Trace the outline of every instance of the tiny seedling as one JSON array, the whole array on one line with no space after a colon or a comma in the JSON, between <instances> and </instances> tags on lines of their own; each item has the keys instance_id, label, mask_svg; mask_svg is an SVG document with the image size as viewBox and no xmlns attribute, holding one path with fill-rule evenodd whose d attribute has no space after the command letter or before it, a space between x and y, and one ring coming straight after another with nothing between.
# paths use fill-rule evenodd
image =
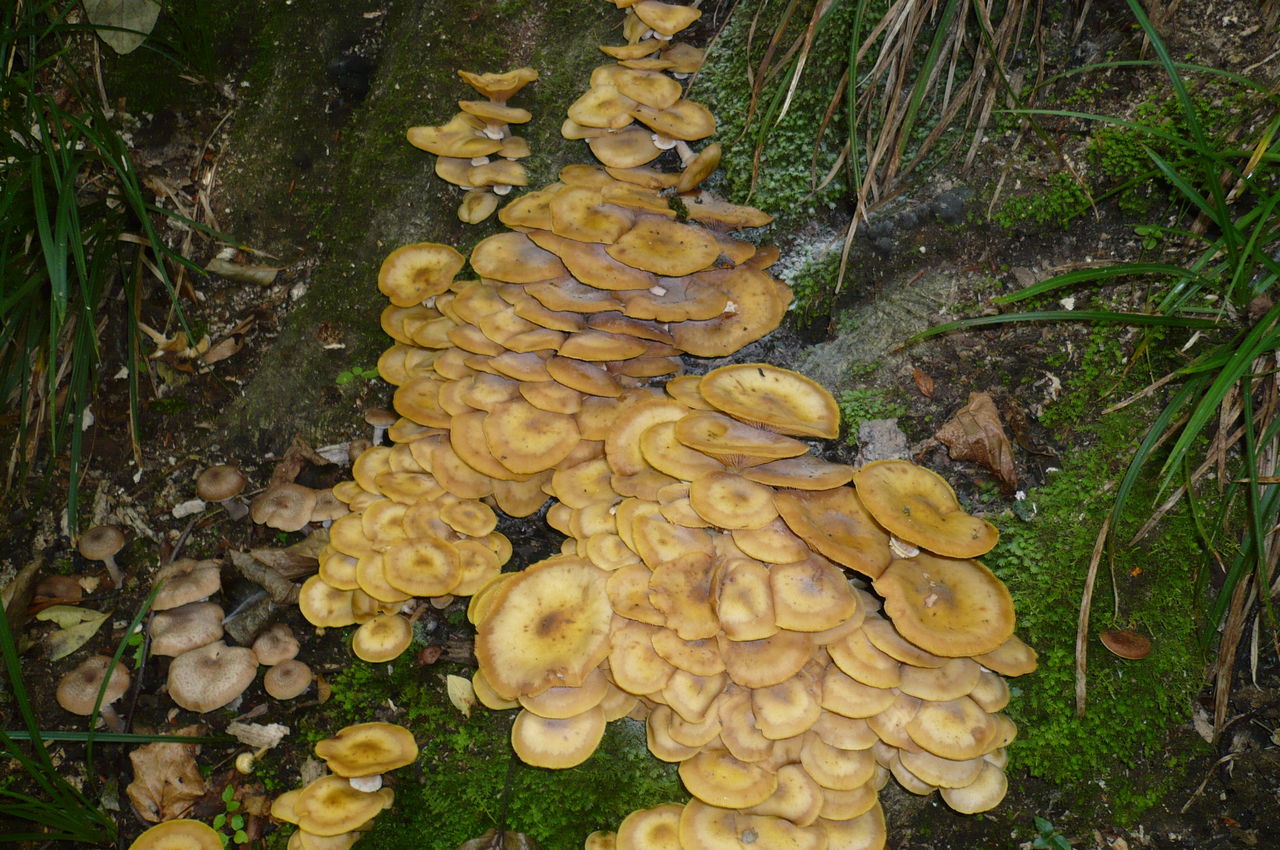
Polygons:
<instances>
[{"instance_id":1,"label":"tiny seedling","mask_svg":"<svg viewBox=\"0 0 1280 850\"><path fill-rule=\"evenodd\" d=\"M1033 819L1038 834L1030 846L1038 850L1072 850L1072 846L1065 836L1058 831L1049 820L1038 816Z\"/></svg>"},{"instance_id":2,"label":"tiny seedling","mask_svg":"<svg viewBox=\"0 0 1280 850\"><path fill-rule=\"evenodd\" d=\"M234 845L242 845L248 843L248 836L245 830L245 820L243 815L238 811L241 807L241 803L234 799L234 787L228 783L221 795L225 811L215 816L212 825L214 829L219 831L225 848ZM229 836L221 831L228 827L233 831Z\"/></svg>"},{"instance_id":3,"label":"tiny seedling","mask_svg":"<svg viewBox=\"0 0 1280 850\"><path fill-rule=\"evenodd\" d=\"M340 372L336 377L334 382L339 386L343 386L361 381L366 381L378 378L378 372L376 368L370 368L359 366L354 366Z\"/></svg>"}]
</instances>

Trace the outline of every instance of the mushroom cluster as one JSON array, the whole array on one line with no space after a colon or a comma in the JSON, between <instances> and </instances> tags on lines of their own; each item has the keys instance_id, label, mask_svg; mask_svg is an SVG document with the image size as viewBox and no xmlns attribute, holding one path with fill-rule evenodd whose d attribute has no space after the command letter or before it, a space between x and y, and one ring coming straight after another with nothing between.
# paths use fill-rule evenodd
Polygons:
<instances>
[{"instance_id":1,"label":"mushroom cluster","mask_svg":"<svg viewBox=\"0 0 1280 850\"><path fill-rule=\"evenodd\" d=\"M305 691L313 678L309 667L295 658L300 647L288 626L281 623L270 626L255 641L252 647L228 646L223 639L224 611L220 605L207 599L221 589L220 563L216 560L181 559L161 568L155 580L163 583L153 602L153 614L147 627L153 655L172 656L166 685L171 698L182 708L200 713L211 712L236 700L255 679L260 665L269 667L263 683L268 694L277 699L292 699Z\"/></svg>"},{"instance_id":2,"label":"mushroom cluster","mask_svg":"<svg viewBox=\"0 0 1280 850\"><path fill-rule=\"evenodd\" d=\"M527 172L518 160L530 156L530 149L525 139L510 134L509 125L527 123L533 116L526 110L508 105L507 101L529 83L537 79L539 73L529 66L506 72L478 74L459 69L458 75L487 100L458 100L459 112L443 126L412 126L407 133L410 144L437 156L435 171L439 178L467 190L456 214L463 222L473 224L486 220L497 209L502 197L510 193L513 187L528 185Z\"/></svg>"},{"instance_id":3,"label":"mushroom cluster","mask_svg":"<svg viewBox=\"0 0 1280 850\"><path fill-rule=\"evenodd\" d=\"M374 816L391 806L394 800L394 790L382 786L382 774L412 763L417 758L418 748L411 733L405 728L389 723L371 722L345 727L335 737L318 741L314 750L331 772L298 789L286 792L273 801L270 813L275 818L298 826L287 845L290 850L314 847L347 848L353 845L369 827Z\"/></svg>"},{"instance_id":4,"label":"mushroom cluster","mask_svg":"<svg viewBox=\"0 0 1280 850\"><path fill-rule=\"evenodd\" d=\"M1012 601L1003 584L975 558L989 550L999 536L993 526L964 512L944 479L907 461L878 461L858 469L821 461L799 437L833 437L839 424L835 401L820 386L794 373L764 364L740 364L671 383L668 397L629 405L612 421L603 456L556 472L566 494L547 517L568 536L565 553L494 581L473 598L468 612L477 629L475 691L490 708L521 708L511 733L516 752L530 764L556 768L577 765L594 750L608 721L628 713L645 717L649 747L658 758L677 763L693 803L650 811L618 832L617 847L654 846L637 837L664 824L687 847L715 846L725 835L778 835L799 846L881 847L885 828L876 793L891 775L914 794L940 793L949 805L962 812L987 811L1005 792L1004 751L1017 729L1001 712L1010 695L1004 678L1034 670L1035 654L1015 637ZM852 584L841 566L862 576ZM619 491L618 482L645 482Z\"/></svg>"},{"instance_id":5,"label":"mushroom cluster","mask_svg":"<svg viewBox=\"0 0 1280 850\"><path fill-rule=\"evenodd\" d=\"M573 165L563 168L558 182L508 203L498 216L511 229L482 240L467 258L450 246L426 242L398 247L382 264L377 285L390 301L381 325L396 343L379 358L379 374L397 388L392 402L400 419L386 430L391 446L374 445L355 460L352 480L335 486L334 493L352 512L334 522L318 574L303 586L300 602L304 615L316 626L363 624L355 639L358 656L383 661L407 647L411 633L402 611L414 596L439 602L473 594L499 573L512 548L496 528L495 508L515 518L534 514L549 497L574 502L583 483L559 471L598 469L618 411L666 397L653 383L683 372L682 353L706 358L730 354L777 327L791 299L788 287L765 272L777 252L731 236L731 230L768 223L765 213L687 195L688 220L679 221L671 200L684 181L693 189L718 160L718 146L713 156L702 157L697 180L644 167ZM645 86L667 91L662 102L682 113L706 111L680 98L681 86L660 69L694 68L699 57L655 38L617 63L597 70L640 97ZM654 109L627 95L622 105L646 115ZM643 477L617 484L623 494L646 485ZM477 279L455 280L468 259Z\"/></svg>"}]
</instances>

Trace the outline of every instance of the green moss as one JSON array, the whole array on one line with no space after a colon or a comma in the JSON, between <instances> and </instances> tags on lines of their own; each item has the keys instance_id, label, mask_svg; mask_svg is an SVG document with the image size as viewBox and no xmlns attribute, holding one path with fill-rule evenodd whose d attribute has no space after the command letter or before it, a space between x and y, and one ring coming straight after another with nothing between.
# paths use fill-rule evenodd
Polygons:
<instances>
[{"instance_id":1,"label":"green moss","mask_svg":"<svg viewBox=\"0 0 1280 850\"><path fill-rule=\"evenodd\" d=\"M840 261L840 251L834 250L811 257L794 271L782 276L792 288L793 300L790 311L800 323L809 322L832 312L834 306L835 290Z\"/></svg>"},{"instance_id":2,"label":"green moss","mask_svg":"<svg viewBox=\"0 0 1280 850\"><path fill-rule=\"evenodd\" d=\"M807 216L834 206L846 193L845 181L839 176L822 189L814 190L818 182L831 171L847 136L839 115L815 146L816 129L835 94L847 60L855 3L838 3L824 17L785 115L778 121L751 120L769 113L775 98L782 98L791 79L790 72L754 100L751 83L787 4L744 6L731 15L714 43L705 66L695 82L690 95L712 109L719 123L717 137L725 143L722 192L737 201L751 200L782 219ZM811 14L812 3L801 3L791 20L783 48L801 33Z\"/></svg>"},{"instance_id":3,"label":"green moss","mask_svg":"<svg viewBox=\"0 0 1280 850\"><path fill-rule=\"evenodd\" d=\"M1017 224L1028 222L1065 228L1071 220L1089 208L1091 201L1088 193L1072 175L1063 171L1050 175L1044 189L1033 194L1014 196L1005 200L994 214L994 221L1005 227L1011 227Z\"/></svg>"},{"instance_id":4,"label":"green moss","mask_svg":"<svg viewBox=\"0 0 1280 850\"><path fill-rule=\"evenodd\" d=\"M526 766L513 756L508 738L514 712L493 712L478 705L467 719L448 701L443 680L446 671L469 676L471 671L442 664L426 669L415 667L410 653L399 658L388 675L385 665L352 664L336 677L325 713L303 732L309 742L332 734L345 724L370 720L375 707L391 702L403 712L392 720L408 727L423 747L417 764L396 772L396 806L376 819L374 831L360 842L363 848L452 847L500 823L505 784L510 781L506 827L533 836L544 850L579 848L587 834L597 829L613 829L633 810L686 799L674 766L661 762L648 753L642 724L624 719L610 723L600 748L583 765L563 771Z\"/></svg>"},{"instance_id":5,"label":"green moss","mask_svg":"<svg viewBox=\"0 0 1280 850\"><path fill-rule=\"evenodd\" d=\"M892 399L883 391L872 388L857 388L839 393L837 401L840 410L842 426L846 433L846 440L851 444L856 444L858 430L862 423L872 419L897 418L907 415L907 406L900 401Z\"/></svg>"},{"instance_id":6,"label":"green moss","mask_svg":"<svg viewBox=\"0 0 1280 850\"><path fill-rule=\"evenodd\" d=\"M1013 767L1058 784L1074 805L1109 808L1117 822L1127 823L1166 793L1177 772L1149 764L1162 751L1173 728L1187 719L1204 662L1198 647L1198 609L1192 600L1200 551L1194 525L1183 508L1169 513L1157 530L1132 546L1125 544L1149 514L1157 495L1149 480L1139 486L1115 529L1113 549L1105 554L1097 578L1088 633L1088 705L1085 717L1075 717L1075 633L1088 563L1100 525L1111 510L1115 488L1152 409L1139 403L1091 424L1069 417L1076 443L1092 447L1072 455L1046 485L1029 492L1019 511L1000 518L1001 543L985 560L1011 588L1019 614L1018 634L1040 653L1039 668L1034 674L1011 681L1014 696L1007 710L1021 730L1010 750ZM1108 654L1098 641L1098 632L1111 627L1134 627L1151 636L1156 651L1142 661L1125 661ZM1099 379L1075 392L1084 406L1097 406ZM1111 347L1098 345L1091 364L1105 359ZM1113 589L1121 600L1118 617L1113 614Z\"/></svg>"}]
</instances>

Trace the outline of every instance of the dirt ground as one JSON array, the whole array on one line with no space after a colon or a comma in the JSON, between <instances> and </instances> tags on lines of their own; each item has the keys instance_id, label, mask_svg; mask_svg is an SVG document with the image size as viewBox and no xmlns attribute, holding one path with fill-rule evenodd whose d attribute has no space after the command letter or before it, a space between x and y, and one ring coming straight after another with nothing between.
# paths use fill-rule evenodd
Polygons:
<instances>
[{"instance_id":1,"label":"dirt ground","mask_svg":"<svg viewBox=\"0 0 1280 850\"><path fill-rule=\"evenodd\" d=\"M227 339L234 353L204 373L179 357L160 358L146 384L140 464L132 455L125 382L115 377L122 361L119 347L105 349L100 396L88 436L82 496L95 522L110 519L126 524L133 542L121 558L129 578L123 590L88 591L82 603L114 612L110 624L88 646L107 652L123 637L127 617L145 594L154 568L176 557L225 558L228 552L282 546L297 540L208 508L179 517L199 470L216 463L237 463L258 489L270 479L282 457L245 445L220 444L216 418L265 358L316 264L303 262L264 287L216 277L193 282L201 297L189 310L216 343ZM982 850L1031 846L1030 819L1047 817L1076 848L1210 850L1280 847L1280 663L1263 649L1255 675L1245 646L1241 651L1227 729L1207 752L1192 759L1169 795L1129 827L1088 821L1066 807L1055 787L1017 777L1000 809L979 817L958 816L938 800L886 789L884 796L893 850ZM960 186L992 186L1010 161L993 147L975 172L932 175L879 214L882 222L897 222L858 239L856 261L877 270L824 314L804 323L794 323L739 355L745 361L764 356L784 364L839 333L841 313L884 296L930 269L975 272L1014 288L1023 269L1043 273L1082 256L1122 258L1136 251L1130 222L1109 207L1062 230L1029 226L1009 229L984 222L977 207L959 228L932 215L901 219L902 210L925 207ZM231 157L223 111L197 109L139 118L134 154L156 192L166 189L191 200L202 190L218 195L217 157ZM34 562L45 572L103 575L74 552L49 505L62 503L62 473L46 491L38 480L6 502L0 552L5 580ZM1182 4L1165 22L1173 52L1194 61L1240 70L1273 50L1241 4L1200 0ZM945 387L912 411L913 438L930 433L965 401L964 381L954 380L957 348L976 345L1000 352L988 360L990 368L1030 368L1029 352L1060 343L1049 330L1013 327L958 339L918 365ZM310 438L309 446L337 463L302 462L297 481L312 487L326 487L346 478L346 444L367 430L357 415L369 405L389 405L388 386L360 376L313 390L351 410L350 428ZM127 710L133 731L172 729L194 718L176 711L160 691L168 659L151 659ZM1082 62L1131 45L1133 29L1119 23L1127 13L1120 4L1100 3L1088 13L1074 47ZM44 729L76 729L76 720L53 704L50 686L67 668L33 647L22 659L38 722ZM499 529L516 541L527 562L559 548L557 534L539 530L537 519L504 522ZM254 684L240 708L263 722L294 722L316 704L314 696L282 709ZM303 654L317 672L332 674L349 664L348 651L336 633L306 639ZM1045 452L1020 457L1026 487L1041 483L1044 468L1074 447L1058 444L1033 422L1030 436ZM95 778L128 809L122 790L132 777L128 760L119 748L103 747ZM196 817L212 817L220 804L217 794L229 773L230 748L207 747L200 760L212 766L211 791L193 810ZM222 604L228 611L258 598L260 589L225 560ZM426 613L438 623L433 641L456 649L468 636L439 612ZM963 495L975 470L936 454L930 456ZM1091 110L1116 113L1132 107L1131 87L1114 85L1112 102L1090 104ZM324 256L315 234L300 230L288 236L304 255ZM1198 741L1190 718L1169 737L1170 753ZM1132 770L1164 771L1166 753L1151 753ZM82 752L72 745L54 747L62 764L78 765ZM204 263L218 247L197 237L191 250ZM24 636L37 640L49 627L30 620L21 623ZM164 324L164 305L158 299L144 308L159 328ZM1064 125L1058 138L1070 157L1076 130ZM294 610L284 615L300 635L312 634ZM135 817L122 817L126 839L141 829ZM802 232L776 234L782 247L805 238ZM831 457L848 460L849 448L833 444ZM254 829L269 830L265 818L255 818ZM279 434L281 446L300 435ZM5 728L18 726L6 709ZM1212 709L1208 691L1199 700Z\"/></svg>"}]
</instances>

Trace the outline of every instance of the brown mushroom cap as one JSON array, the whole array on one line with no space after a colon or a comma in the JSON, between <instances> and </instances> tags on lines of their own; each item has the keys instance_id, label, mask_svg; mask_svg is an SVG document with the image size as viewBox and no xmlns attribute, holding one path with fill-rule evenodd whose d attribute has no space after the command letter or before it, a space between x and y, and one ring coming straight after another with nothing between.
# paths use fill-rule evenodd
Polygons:
<instances>
[{"instance_id":1,"label":"brown mushroom cap","mask_svg":"<svg viewBox=\"0 0 1280 850\"><path fill-rule=\"evenodd\" d=\"M183 558L166 565L157 572L155 579L157 584L163 582L152 603L152 609L158 611L170 609L203 599L217 592L221 588L220 563L215 560L198 560Z\"/></svg>"},{"instance_id":2,"label":"brown mushroom cap","mask_svg":"<svg viewBox=\"0 0 1280 850\"><path fill-rule=\"evenodd\" d=\"M148 632L151 638L150 652L156 655L175 656L219 640L223 633L222 623L225 615L221 606L212 602L193 602L155 613L148 625Z\"/></svg>"},{"instance_id":3,"label":"brown mushroom cap","mask_svg":"<svg viewBox=\"0 0 1280 850\"><path fill-rule=\"evenodd\" d=\"M458 69L459 77L478 92L494 101L501 103L507 100L529 83L538 79L538 70L527 66L500 73L476 73Z\"/></svg>"},{"instance_id":4,"label":"brown mushroom cap","mask_svg":"<svg viewBox=\"0 0 1280 850\"><path fill-rule=\"evenodd\" d=\"M295 698L307 690L311 684L313 675L309 666L296 659L288 659L273 666L264 674L263 684L264 690L272 697L283 700Z\"/></svg>"},{"instance_id":5,"label":"brown mushroom cap","mask_svg":"<svg viewBox=\"0 0 1280 850\"><path fill-rule=\"evenodd\" d=\"M66 710L76 715L87 716L92 712L103 681L107 676L107 670L111 670L110 679L101 704L104 708L123 695L130 685L130 676L124 664L117 662L113 668L110 656L96 655L90 657L60 679L54 698Z\"/></svg>"},{"instance_id":6,"label":"brown mushroom cap","mask_svg":"<svg viewBox=\"0 0 1280 850\"><path fill-rule=\"evenodd\" d=\"M1131 660L1139 660L1146 657L1150 654L1152 647L1150 639L1144 635L1132 629L1109 629L1102 632L1099 637L1106 648L1118 657Z\"/></svg>"},{"instance_id":7,"label":"brown mushroom cap","mask_svg":"<svg viewBox=\"0 0 1280 850\"><path fill-rule=\"evenodd\" d=\"M168 688L171 698L182 708L201 713L215 710L233 701L254 681L258 667L258 660L250 648L227 646L224 642L218 641L176 657L170 665L168 676Z\"/></svg>"},{"instance_id":8,"label":"brown mushroom cap","mask_svg":"<svg viewBox=\"0 0 1280 850\"><path fill-rule=\"evenodd\" d=\"M275 623L259 635L253 643L252 648L260 664L267 666L272 666L292 659L298 654L300 646L290 627L284 623Z\"/></svg>"},{"instance_id":9,"label":"brown mushroom cap","mask_svg":"<svg viewBox=\"0 0 1280 850\"><path fill-rule=\"evenodd\" d=\"M223 850L222 836L211 827L199 821L188 819L178 819L163 822L151 827L138 836L130 846L128 850Z\"/></svg>"},{"instance_id":10,"label":"brown mushroom cap","mask_svg":"<svg viewBox=\"0 0 1280 850\"><path fill-rule=\"evenodd\" d=\"M83 557L90 560L103 561L115 555L125 545L125 538L123 533L118 527L111 525L101 525L89 529L80 536L77 546L78 550Z\"/></svg>"},{"instance_id":11,"label":"brown mushroom cap","mask_svg":"<svg viewBox=\"0 0 1280 850\"><path fill-rule=\"evenodd\" d=\"M251 506L251 515L254 522L285 531L298 531L307 525L316 506L317 491L291 482L274 485L253 499Z\"/></svg>"},{"instance_id":12,"label":"brown mushroom cap","mask_svg":"<svg viewBox=\"0 0 1280 850\"><path fill-rule=\"evenodd\" d=\"M207 501L220 501L232 498L243 490L247 480L241 471L232 465L215 465L204 470L196 479L196 492L198 497Z\"/></svg>"}]
</instances>

